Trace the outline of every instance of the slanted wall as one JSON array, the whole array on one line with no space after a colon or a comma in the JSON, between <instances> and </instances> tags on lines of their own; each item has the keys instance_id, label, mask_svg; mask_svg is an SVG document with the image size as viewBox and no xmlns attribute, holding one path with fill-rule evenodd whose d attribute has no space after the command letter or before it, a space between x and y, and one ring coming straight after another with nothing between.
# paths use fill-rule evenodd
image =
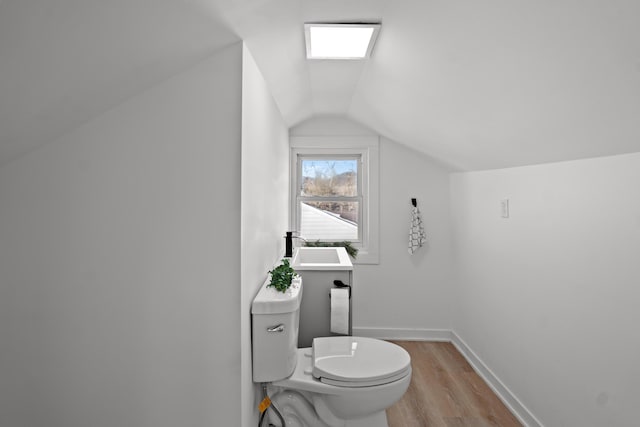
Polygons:
<instances>
[{"instance_id":1,"label":"slanted wall","mask_svg":"<svg viewBox=\"0 0 640 427\"><path fill-rule=\"evenodd\" d=\"M42 427L156 427L237 425L240 413L240 327L237 319L240 302L240 173L242 44L236 44L219 52L198 65L134 97L83 126L33 152L0 168L0 413L0 425Z\"/></svg>"}]
</instances>

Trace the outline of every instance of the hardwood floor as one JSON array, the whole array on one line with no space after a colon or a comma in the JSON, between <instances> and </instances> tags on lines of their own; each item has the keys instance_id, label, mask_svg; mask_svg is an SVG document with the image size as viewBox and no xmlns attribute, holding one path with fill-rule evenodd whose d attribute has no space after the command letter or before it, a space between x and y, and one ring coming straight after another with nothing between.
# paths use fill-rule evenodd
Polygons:
<instances>
[{"instance_id":1,"label":"hardwood floor","mask_svg":"<svg viewBox=\"0 0 640 427\"><path fill-rule=\"evenodd\" d=\"M451 343L433 342L392 341L404 348L410 353L412 361L412 379L409 388L401 400L387 410L389 427L487 427L491 426L510 427L523 427L518 421L477 374L464 358Z\"/></svg>"}]
</instances>

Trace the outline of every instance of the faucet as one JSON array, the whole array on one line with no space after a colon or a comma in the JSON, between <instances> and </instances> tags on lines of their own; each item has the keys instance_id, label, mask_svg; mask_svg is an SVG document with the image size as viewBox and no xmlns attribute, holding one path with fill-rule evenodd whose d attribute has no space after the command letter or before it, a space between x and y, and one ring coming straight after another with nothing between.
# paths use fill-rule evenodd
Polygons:
<instances>
[{"instance_id":1,"label":"faucet","mask_svg":"<svg viewBox=\"0 0 640 427\"><path fill-rule=\"evenodd\" d=\"M286 243L285 246L285 254L284 256L289 258L292 257L293 243L293 232L289 231L288 230L285 234Z\"/></svg>"},{"instance_id":2,"label":"faucet","mask_svg":"<svg viewBox=\"0 0 640 427\"><path fill-rule=\"evenodd\" d=\"M284 256L289 258L293 256L293 238L298 239L304 242L306 242L307 241L303 238L298 236L293 235L298 232L294 231L286 231L284 236L286 240L285 249L285 254Z\"/></svg>"}]
</instances>

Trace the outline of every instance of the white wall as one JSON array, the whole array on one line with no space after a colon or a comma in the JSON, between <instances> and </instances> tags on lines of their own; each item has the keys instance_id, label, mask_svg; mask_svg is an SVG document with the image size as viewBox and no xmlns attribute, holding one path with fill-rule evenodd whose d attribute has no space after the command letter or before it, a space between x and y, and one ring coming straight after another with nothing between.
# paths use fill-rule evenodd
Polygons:
<instances>
[{"instance_id":1,"label":"white wall","mask_svg":"<svg viewBox=\"0 0 640 427\"><path fill-rule=\"evenodd\" d=\"M447 336L440 331L451 329L451 268L449 194L449 169L424 155L381 136L380 148L380 263L376 265L356 265L354 269L354 286L353 317L354 333L382 337L425 338L439 338ZM291 129L290 136L319 136L334 135L343 136L376 135L374 132L346 119L335 117L316 117ZM429 245L410 256L407 251L411 197L416 197L422 213Z\"/></svg>"},{"instance_id":2,"label":"white wall","mask_svg":"<svg viewBox=\"0 0 640 427\"><path fill-rule=\"evenodd\" d=\"M139 95L63 137L1 168L0 177L0 426L94 427L133 426L140 427L237 425L240 412L240 327L236 321L240 302L240 234L241 44L222 50L199 65Z\"/></svg>"},{"instance_id":3,"label":"white wall","mask_svg":"<svg viewBox=\"0 0 640 427\"><path fill-rule=\"evenodd\" d=\"M499 170L454 174L451 181L452 209L454 220L457 281L454 330L509 389L545 426L629 426L637 424L637 407L640 400L640 342L638 338L640 289L640 199L638 189L640 178L640 153L628 155ZM510 219L501 219L500 202L504 198L510 199Z\"/></svg>"},{"instance_id":4,"label":"white wall","mask_svg":"<svg viewBox=\"0 0 640 427\"><path fill-rule=\"evenodd\" d=\"M242 426L251 427L258 425L258 401L261 391L252 383L251 354L251 325L250 308L253 298L271 270L284 254L284 236L288 222L288 187L289 169L288 130L259 70L250 52L245 46L243 53L242 130L242 172L241 257L242 261L240 322L241 326L242 372L241 384Z\"/></svg>"}]
</instances>

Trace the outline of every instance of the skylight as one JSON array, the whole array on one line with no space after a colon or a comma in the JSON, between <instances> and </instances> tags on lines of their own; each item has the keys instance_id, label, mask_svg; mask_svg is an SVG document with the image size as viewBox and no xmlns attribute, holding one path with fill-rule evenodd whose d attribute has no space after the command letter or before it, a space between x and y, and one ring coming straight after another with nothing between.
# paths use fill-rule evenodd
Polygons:
<instances>
[{"instance_id":1,"label":"skylight","mask_svg":"<svg viewBox=\"0 0 640 427\"><path fill-rule=\"evenodd\" d=\"M380 24L347 24L307 23L305 26L305 36L308 59L363 59L369 57L380 29Z\"/></svg>"}]
</instances>

